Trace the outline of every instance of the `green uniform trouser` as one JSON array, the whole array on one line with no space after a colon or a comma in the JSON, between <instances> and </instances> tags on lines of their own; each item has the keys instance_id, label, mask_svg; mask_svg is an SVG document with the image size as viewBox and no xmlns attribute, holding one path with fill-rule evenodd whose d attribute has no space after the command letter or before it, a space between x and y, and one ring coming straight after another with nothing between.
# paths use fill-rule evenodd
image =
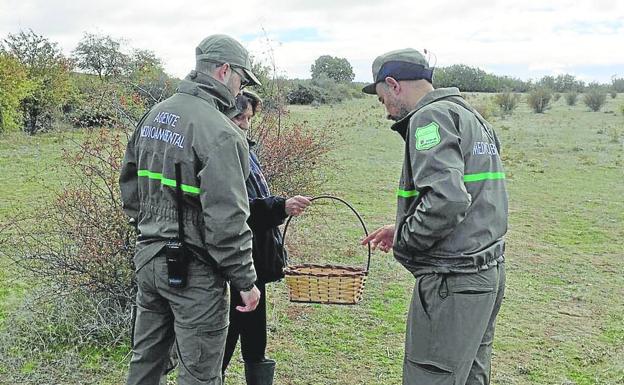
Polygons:
<instances>
[{"instance_id":1,"label":"green uniform trouser","mask_svg":"<svg viewBox=\"0 0 624 385\"><path fill-rule=\"evenodd\" d=\"M228 325L229 295L226 281L209 266L194 259L190 261L187 287L180 289L170 288L167 283L167 267L165 257L160 255L154 258L138 271L137 276L138 289L137 298L137 315L134 331L134 344L127 385L158 385L169 357L168 353L175 339L179 360L178 383L182 385L199 384L222 385L221 369Z\"/></svg>"},{"instance_id":2,"label":"green uniform trouser","mask_svg":"<svg viewBox=\"0 0 624 385\"><path fill-rule=\"evenodd\" d=\"M407 323L405 355L403 369L403 385L486 385L490 383L491 357L496 317L503 299L505 284L505 275L504 262L478 273L468 274L428 274L417 277Z\"/></svg>"}]
</instances>

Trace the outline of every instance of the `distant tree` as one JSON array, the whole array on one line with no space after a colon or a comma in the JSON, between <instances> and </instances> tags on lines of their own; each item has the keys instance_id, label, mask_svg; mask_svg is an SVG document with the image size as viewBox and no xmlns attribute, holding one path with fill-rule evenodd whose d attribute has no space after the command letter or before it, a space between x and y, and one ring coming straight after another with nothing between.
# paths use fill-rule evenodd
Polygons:
<instances>
[{"instance_id":1,"label":"distant tree","mask_svg":"<svg viewBox=\"0 0 624 385\"><path fill-rule=\"evenodd\" d=\"M173 94L175 85L173 80L165 71L160 60L153 51L137 49L135 49L129 58L126 68L127 75L120 80L128 85L139 95L143 102L143 107L148 108Z\"/></svg>"},{"instance_id":2,"label":"distant tree","mask_svg":"<svg viewBox=\"0 0 624 385\"><path fill-rule=\"evenodd\" d=\"M528 88L528 84L521 80L505 76L499 76L488 73L482 69L461 64L445 67L437 68L434 73L433 83L435 87L458 87L461 91L468 92L503 92L507 90L518 92L525 92Z\"/></svg>"},{"instance_id":3,"label":"distant tree","mask_svg":"<svg viewBox=\"0 0 624 385\"><path fill-rule=\"evenodd\" d=\"M524 92L528 91L530 87L529 83L516 78L511 77L507 76L503 76L489 75L495 77L497 84L496 91L501 92L508 90L515 92Z\"/></svg>"},{"instance_id":4,"label":"distant tree","mask_svg":"<svg viewBox=\"0 0 624 385\"><path fill-rule=\"evenodd\" d=\"M127 69L130 58L121 51L122 41L114 39L108 35L102 35L85 33L82 39L72 53L72 57L78 68L88 73L95 74L103 81L122 75Z\"/></svg>"},{"instance_id":5,"label":"distant tree","mask_svg":"<svg viewBox=\"0 0 624 385\"><path fill-rule=\"evenodd\" d=\"M351 64L344 58L335 57L328 55L322 55L311 65L311 75L313 80L319 77L323 74L337 82L351 82L355 77Z\"/></svg>"},{"instance_id":6,"label":"distant tree","mask_svg":"<svg viewBox=\"0 0 624 385\"><path fill-rule=\"evenodd\" d=\"M585 85L584 82L576 79L575 76L568 74L561 74L554 78L549 77L549 83L554 91L559 92L566 92L575 91L577 92L582 91Z\"/></svg>"},{"instance_id":7,"label":"distant tree","mask_svg":"<svg viewBox=\"0 0 624 385\"><path fill-rule=\"evenodd\" d=\"M268 63L253 57L251 57L252 71L261 83L261 86L255 86L253 90L263 99L262 108L264 111L271 110L279 111L281 113L286 103L287 85L288 81L285 77L278 74L276 66L271 62Z\"/></svg>"},{"instance_id":8,"label":"distant tree","mask_svg":"<svg viewBox=\"0 0 624 385\"><path fill-rule=\"evenodd\" d=\"M51 128L54 115L68 99L72 91L69 76L71 65L70 61L62 55L61 51L57 44L30 30L28 32L22 31L16 34L8 34L1 49L5 53L17 59L27 70L28 78L32 84L32 90L27 97L22 100L21 107L24 113L25 126L24 130L31 135L39 131Z\"/></svg>"},{"instance_id":9,"label":"distant tree","mask_svg":"<svg viewBox=\"0 0 624 385\"><path fill-rule=\"evenodd\" d=\"M28 74L26 68L15 58L5 53L0 53L0 132L7 131L13 131L21 128L23 121L23 114L20 108L23 100L32 92L33 84L28 78Z\"/></svg>"},{"instance_id":10,"label":"distant tree","mask_svg":"<svg viewBox=\"0 0 624 385\"><path fill-rule=\"evenodd\" d=\"M130 127L136 124L145 111L172 94L176 84L175 80L166 74L159 58L150 50L133 50L131 54L125 55L123 62L119 62L113 71L111 66L108 71L97 75L92 69L88 73L75 74L74 81L79 91L79 95L75 99L68 117L72 124L79 127L91 127L123 125ZM123 52L121 44L116 51Z\"/></svg>"},{"instance_id":11,"label":"distant tree","mask_svg":"<svg viewBox=\"0 0 624 385\"><path fill-rule=\"evenodd\" d=\"M558 91L555 86L555 78L552 76L548 75L543 77L537 82L537 86L541 88L549 89L550 90L554 90Z\"/></svg>"},{"instance_id":12,"label":"distant tree","mask_svg":"<svg viewBox=\"0 0 624 385\"><path fill-rule=\"evenodd\" d=\"M624 93L624 78L618 78L614 75L611 79L611 83L612 89L616 91L618 93Z\"/></svg>"}]
</instances>

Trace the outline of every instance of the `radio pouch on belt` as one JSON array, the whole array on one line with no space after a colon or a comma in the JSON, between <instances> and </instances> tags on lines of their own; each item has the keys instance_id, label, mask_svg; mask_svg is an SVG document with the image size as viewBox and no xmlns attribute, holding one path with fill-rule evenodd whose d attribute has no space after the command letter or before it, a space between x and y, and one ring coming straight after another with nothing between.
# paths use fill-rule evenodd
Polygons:
<instances>
[{"instance_id":1,"label":"radio pouch on belt","mask_svg":"<svg viewBox=\"0 0 624 385\"><path fill-rule=\"evenodd\" d=\"M188 275L188 268L190 256L189 250L185 247L184 242L183 205L183 198L181 174L181 168L179 163L175 163L176 189L176 204L178 216L178 239L169 240L165 246L165 250L168 272L168 286L175 288L183 288L187 285Z\"/></svg>"}]
</instances>

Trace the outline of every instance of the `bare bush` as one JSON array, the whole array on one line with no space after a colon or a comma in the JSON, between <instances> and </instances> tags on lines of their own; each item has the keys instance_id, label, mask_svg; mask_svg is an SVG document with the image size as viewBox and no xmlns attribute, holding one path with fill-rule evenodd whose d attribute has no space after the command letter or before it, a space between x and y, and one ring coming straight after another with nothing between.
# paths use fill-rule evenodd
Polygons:
<instances>
[{"instance_id":1,"label":"bare bush","mask_svg":"<svg viewBox=\"0 0 624 385\"><path fill-rule=\"evenodd\" d=\"M536 113L542 113L548 108L552 94L550 90L546 88L537 88L530 92L527 98L527 102L532 109Z\"/></svg>"},{"instance_id":2,"label":"bare bush","mask_svg":"<svg viewBox=\"0 0 624 385\"><path fill-rule=\"evenodd\" d=\"M486 120L490 120L494 115L494 109L492 105L487 101L485 100L480 100L482 101L478 101L471 103L477 112Z\"/></svg>"},{"instance_id":3,"label":"bare bush","mask_svg":"<svg viewBox=\"0 0 624 385\"><path fill-rule=\"evenodd\" d=\"M572 91L567 93L566 93L565 97L567 105L570 106L575 106L578 98L578 93L574 91Z\"/></svg>"},{"instance_id":4,"label":"bare bush","mask_svg":"<svg viewBox=\"0 0 624 385\"><path fill-rule=\"evenodd\" d=\"M494 101L498 106L503 114L511 114L515 110L518 105L519 101L519 95L515 94L508 90L505 91L494 96Z\"/></svg>"},{"instance_id":5,"label":"bare bush","mask_svg":"<svg viewBox=\"0 0 624 385\"><path fill-rule=\"evenodd\" d=\"M274 194L289 196L296 194L310 194L317 191L323 182L322 169L325 163L327 154L335 145L334 132L328 127L310 129L301 124L292 124L285 127L280 126L279 115L275 113L269 113L264 115L262 120L258 126L250 131L250 137L258 143L257 154L263 166L263 172Z\"/></svg>"},{"instance_id":6,"label":"bare bush","mask_svg":"<svg viewBox=\"0 0 624 385\"><path fill-rule=\"evenodd\" d=\"M288 196L296 194L311 194L317 191L324 181L322 170L328 153L335 145L335 133L331 128L331 123L326 127L316 127L311 129L299 123L283 126L283 119L289 113L285 104L290 96L285 86L284 79L279 77L273 53L272 43L267 36L266 40L267 50L270 54L270 66L264 66L258 63L256 68L263 77L263 86L260 93L264 98L262 119L251 127L248 132L249 138L257 143L256 151L263 168L264 175L271 188L273 194ZM299 103L310 97L304 94L309 91L306 87L302 87ZM309 103L316 102L314 93ZM273 79L268 79L271 72ZM317 87L310 84L310 89Z\"/></svg>"},{"instance_id":7,"label":"bare bush","mask_svg":"<svg viewBox=\"0 0 624 385\"><path fill-rule=\"evenodd\" d=\"M590 89L585 93L583 97L583 101L591 110L595 112L599 111L606 102L606 96L607 98L606 92L596 87Z\"/></svg>"},{"instance_id":8,"label":"bare bush","mask_svg":"<svg viewBox=\"0 0 624 385\"><path fill-rule=\"evenodd\" d=\"M105 341L111 345L115 345L123 340L127 340L131 326L131 313L119 303L110 298L98 295L97 299L89 296L84 292L75 292L71 295L59 295L52 302L47 293L51 287L41 287L30 293L20 308L9 316L8 320L12 326L10 332L13 343L21 346L27 351L31 349L39 349L49 351L68 346L84 347L89 344L99 344ZM29 343L25 344L20 343L20 339L28 339ZM62 287L54 287L56 292L63 291Z\"/></svg>"},{"instance_id":9,"label":"bare bush","mask_svg":"<svg viewBox=\"0 0 624 385\"><path fill-rule=\"evenodd\" d=\"M610 127L607 132L610 138L610 142L613 143L620 143L621 140L620 137L624 136L617 127Z\"/></svg>"},{"instance_id":10,"label":"bare bush","mask_svg":"<svg viewBox=\"0 0 624 385\"><path fill-rule=\"evenodd\" d=\"M3 233L1 253L15 262L26 274L26 280L37 283L40 289L39 307L48 306L53 309L67 302L83 304L82 317L76 317L74 328L82 335L89 319L98 319L91 325L98 325L91 335L100 342L113 343L127 335L127 329L119 326L127 324L129 311L134 299L135 286L132 259L134 251L135 235L121 209L118 184L119 170L124 148L121 131L103 129L87 132L83 141L74 151L65 151L64 158L64 185L51 202L37 210L36 216L29 218L20 218L6 227Z\"/></svg>"},{"instance_id":11,"label":"bare bush","mask_svg":"<svg viewBox=\"0 0 624 385\"><path fill-rule=\"evenodd\" d=\"M120 357L128 350L127 344L121 343L114 347L106 348L100 344L104 340L115 341L121 334L128 336L130 329L130 316L124 319L116 317L123 312L107 303L100 303L80 295L58 297L52 302L46 299L47 295L40 295L42 289L30 294L20 309L15 310L3 321L10 326L0 331L0 368L3 384L79 384L83 385L100 384L103 377L119 366ZM98 346L98 366L86 364L93 345ZM117 319L117 324L111 324L110 319Z\"/></svg>"}]
</instances>

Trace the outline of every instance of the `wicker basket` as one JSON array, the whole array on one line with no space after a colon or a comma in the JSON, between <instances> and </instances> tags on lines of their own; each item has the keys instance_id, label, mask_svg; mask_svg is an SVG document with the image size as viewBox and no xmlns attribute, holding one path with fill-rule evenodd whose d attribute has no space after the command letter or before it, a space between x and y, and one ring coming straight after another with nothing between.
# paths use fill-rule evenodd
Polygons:
<instances>
[{"instance_id":1,"label":"wicker basket","mask_svg":"<svg viewBox=\"0 0 624 385\"><path fill-rule=\"evenodd\" d=\"M325 304L357 304L362 298L364 288L370 265L371 249L369 243L368 248L368 258L366 267L357 267L326 264L311 264L307 263L287 266L284 270L285 278L289 291L289 297L292 302L320 303ZM345 201L339 198L324 195L310 199L333 199L342 202L352 210L359 220L367 236L369 234L362 219L355 209ZM285 242L288 226L292 217L288 217L283 234Z\"/></svg>"}]
</instances>

